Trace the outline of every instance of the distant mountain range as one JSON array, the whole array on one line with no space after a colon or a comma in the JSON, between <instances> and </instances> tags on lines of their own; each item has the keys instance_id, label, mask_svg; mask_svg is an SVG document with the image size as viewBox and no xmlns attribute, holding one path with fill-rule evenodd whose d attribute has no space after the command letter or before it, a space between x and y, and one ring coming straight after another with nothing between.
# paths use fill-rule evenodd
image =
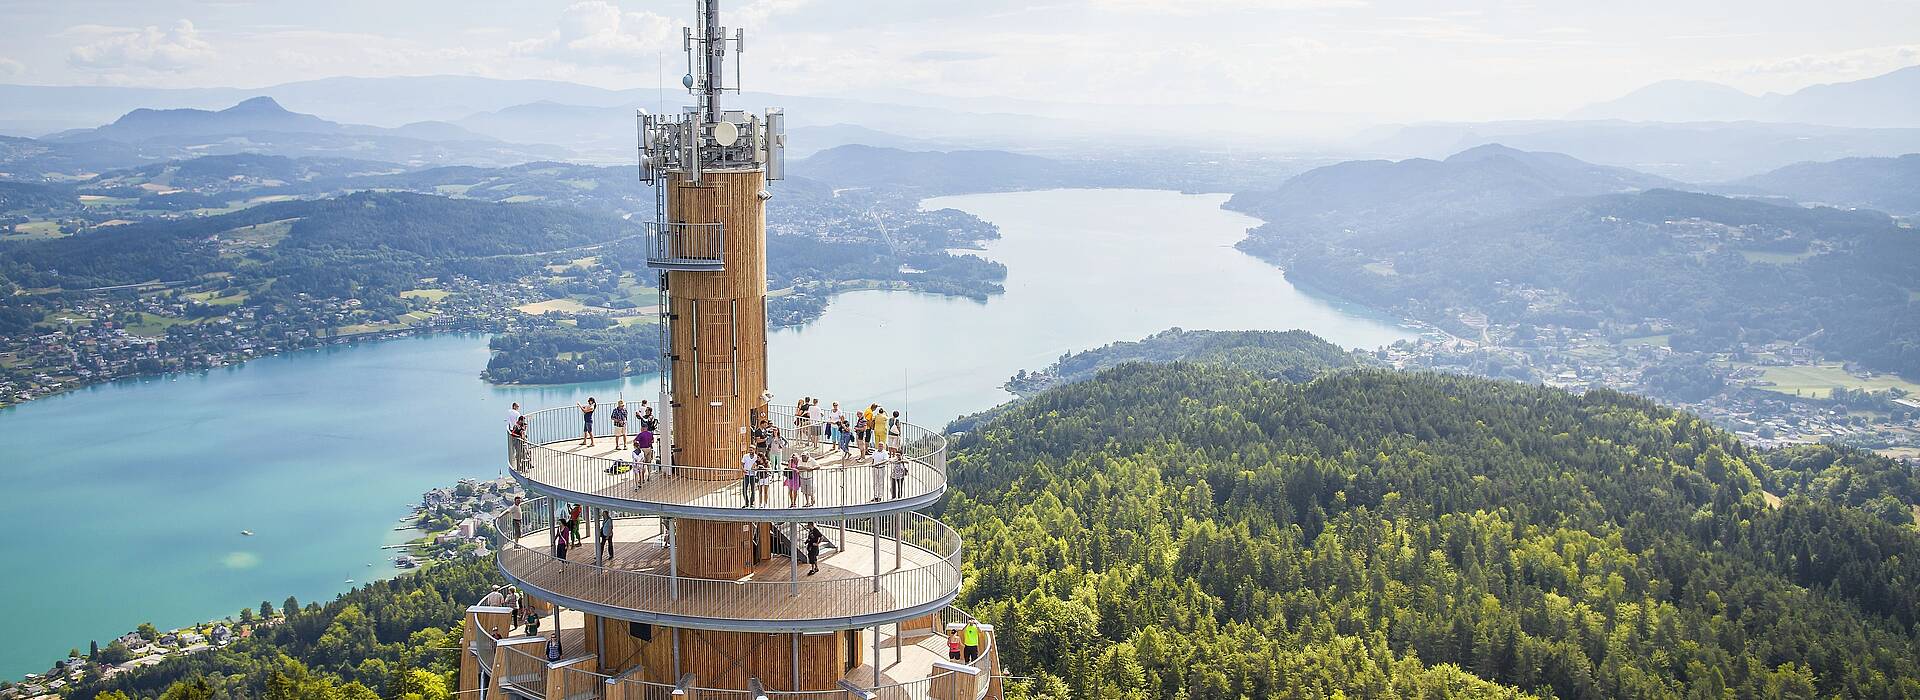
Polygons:
<instances>
[{"instance_id":1,"label":"distant mountain range","mask_svg":"<svg viewBox=\"0 0 1920 700\"><path fill-rule=\"evenodd\" d=\"M1790 165L1777 170L1727 183L1714 189L1738 194L1779 195L1806 204L1820 204L1839 207L1875 209L1902 216L1920 216L1920 154L1909 154L1897 157L1869 158L1850 158L1827 162L1812 162Z\"/></svg>"},{"instance_id":2,"label":"distant mountain range","mask_svg":"<svg viewBox=\"0 0 1920 700\"><path fill-rule=\"evenodd\" d=\"M1920 127L1920 66L1912 66L1868 79L1810 86L1789 94L1752 95L1726 85L1700 81L1664 81L1647 86L1621 97L1577 110L1568 117L1579 120L1616 120L1670 122L1709 121L1757 121L1874 128Z\"/></svg>"},{"instance_id":3,"label":"distant mountain range","mask_svg":"<svg viewBox=\"0 0 1920 700\"><path fill-rule=\"evenodd\" d=\"M38 139L0 137L0 176L16 179L70 179L106 170L212 154L255 154L341 158L391 162L415 167L449 163L502 165L569 157L571 152L555 146L506 143L445 122L418 122L393 128L338 123L312 115L288 111L270 97L254 97L222 110L138 108L101 127L65 131Z\"/></svg>"},{"instance_id":4,"label":"distant mountain range","mask_svg":"<svg viewBox=\"0 0 1920 700\"><path fill-rule=\"evenodd\" d=\"M1424 227L1537 205L1560 198L1625 192L1679 185L1672 180L1623 168L1595 165L1559 153L1531 152L1496 144L1474 147L1438 161L1418 158L1398 161L1373 160L1351 161L1310 170L1285 182L1277 190L1236 194L1227 206L1254 213L1293 230L1308 228L1331 234L1342 232L1365 233L1411 225Z\"/></svg>"},{"instance_id":5,"label":"distant mountain range","mask_svg":"<svg viewBox=\"0 0 1920 700\"><path fill-rule=\"evenodd\" d=\"M1642 123L1615 121L1529 121L1421 124L1377 130L1359 141L1363 151L1401 157L1436 157L1495 142L1523 150L1563 153L1589 162L1638 170L1684 181L1705 182L1731 180L1777 169L1795 163L1920 152L1920 128L1871 128L1747 122Z\"/></svg>"}]
</instances>

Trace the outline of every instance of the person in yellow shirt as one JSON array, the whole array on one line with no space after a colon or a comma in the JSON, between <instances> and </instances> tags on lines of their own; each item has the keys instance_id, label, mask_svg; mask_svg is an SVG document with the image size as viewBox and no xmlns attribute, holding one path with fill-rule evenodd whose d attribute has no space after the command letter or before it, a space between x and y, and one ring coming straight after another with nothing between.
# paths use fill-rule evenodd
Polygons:
<instances>
[{"instance_id":1,"label":"person in yellow shirt","mask_svg":"<svg viewBox=\"0 0 1920 700\"><path fill-rule=\"evenodd\" d=\"M872 444L883 450L887 443L888 429L888 417L886 411L875 404L871 413L870 421L872 429Z\"/></svg>"},{"instance_id":2,"label":"person in yellow shirt","mask_svg":"<svg viewBox=\"0 0 1920 700\"><path fill-rule=\"evenodd\" d=\"M981 631L976 621L970 617L962 631L962 639L964 646L964 658L967 663L971 663L979 657Z\"/></svg>"}]
</instances>

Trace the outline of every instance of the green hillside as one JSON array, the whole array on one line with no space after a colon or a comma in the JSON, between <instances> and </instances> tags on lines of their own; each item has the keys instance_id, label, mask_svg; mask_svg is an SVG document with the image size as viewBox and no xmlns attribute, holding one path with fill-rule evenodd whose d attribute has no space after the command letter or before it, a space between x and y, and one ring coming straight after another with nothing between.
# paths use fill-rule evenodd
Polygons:
<instances>
[{"instance_id":1,"label":"green hillside","mask_svg":"<svg viewBox=\"0 0 1920 700\"><path fill-rule=\"evenodd\" d=\"M942 515L968 539L969 584L962 605L1004 627L1004 660L1042 697L1513 697L1607 698L1920 697L1920 647L1913 630L1920 608L1920 536L1860 510L1794 495L1772 510L1762 494L1771 473L1759 454L1694 418L1609 390L1577 396L1550 389L1452 376L1356 370L1297 385L1197 365L1128 365L1027 400L957 441L955 489ZM1853 454L1849 464L1865 475L1906 469L1886 460ZM1788 471L1817 473L1817 458Z\"/></svg>"}]
</instances>

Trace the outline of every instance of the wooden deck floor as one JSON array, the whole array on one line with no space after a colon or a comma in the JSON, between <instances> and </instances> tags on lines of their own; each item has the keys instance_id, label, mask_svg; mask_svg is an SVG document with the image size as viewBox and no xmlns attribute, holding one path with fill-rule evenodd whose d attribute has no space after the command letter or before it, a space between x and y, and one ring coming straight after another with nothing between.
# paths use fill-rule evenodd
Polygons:
<instances>
[{"instance_id":1,"label":"wooden deck floor","mask_svg":"<svg viewBox=\"0 0 1920 700\"><path fill-rule=\"evenodd\" d=\"M808 620L892 612L929 602L955 589L959 573L934 552L902 543L897 563L892 539L849 530L840 537L841 548L823 550L818 574L807 575L808 567L780 554L751 568L746 576L730 581L680 578L676 583L671 576L670 555L655 519L640 518L616 522L611 555L596 566L591 544L570 553L565 563L552 556L546 529L528 533L519 540L520 546L501 553L509 572L534 587L579 600L652 613L743 620ZM874 554L876 538L880 547L877 569ZM822 528L833 539L834 530Z\"/></svg>"},{"instance_id":2,"label":"wooden deck floor","mask_svg":"<svg viewBox=\"0 0 1920 700\"><path fill-rule=\"evenodd\" d=\"M561 440L530 448L530 468L522 472L531 480L577 492L647 502L718 508L747 508L738 468L662 467L633 468L623 473L609 473L616 460L632 460L631 450L615 448L612 438L600 438L591 446L580 445L577 440ZM783 481L777 480L767 489L768 499L756 499L755 508L768 508L849 506L893 498L891 483L884 476L877 482L873 470L858 454L844 455L823 442L819 447L794 446L794 453L808 455L820 470L814 473L814 498L810 505L804 493L791 500ZM901 495L905 498L927 493L944 486L944 478L923 464L911 461Z\"/></svg>"}]
</instances>

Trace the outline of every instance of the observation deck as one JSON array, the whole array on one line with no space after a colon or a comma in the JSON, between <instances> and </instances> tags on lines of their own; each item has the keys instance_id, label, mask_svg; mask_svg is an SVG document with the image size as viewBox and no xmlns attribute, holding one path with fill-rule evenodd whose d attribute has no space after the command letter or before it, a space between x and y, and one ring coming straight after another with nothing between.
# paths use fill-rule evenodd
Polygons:
<instances>
[{"instance_id":1,"label":"observation deck","mask_svg":"<svg viewBox=\"0 0 1920 700\"><path fill-rule=\"evenodd\" d=\"M791 533L805 537L804 526L761 528L742 524L764 543L767 556L738 579L697 578L676 574L675 555L661 517L631 515L614 519L611 557L592 550L598 538L593 536L562 560L552 545L547 499L533 499L525 504L518 538L507 514L494 522L498 566L505 576L525 592L563 607L609 618L681 628L767 632L817 632L894 623L938 612L957 597L961 584L961 541L957 533L937 520L914 512L898 517L812 523L827 537L817 574L807 575L808 565L793 560L786 545ZM593 533L596 523L581 523L582 529Z\"/></svg>"},{"instance_id":2,"label":"observation deck","mask_svg":"<svg viewBox=\"0 0 1920 700\"><path fill-rule=\"evenodd\" d=\"M694 272L719 271L724 269L725 232L721 223L647 223L647 266L653 269L672 271L690 271Z\"/></svg>"},{"instance_id":3,"label":"observation deck","mask_svg":"<svg viewBox=\"0 0 1920 700\"><path fill-rule=\"evenodd\" d=\"M462 650L473 657L488 686L516 696L544 700L666 700L683 697L735 700L838 700L857 696L888 700L979 700L987 695L997 654L994 628L984 624L981 655L976 667L948 660L945 633L961 626L970 616L956 608L946 608L898 629L862 632L861 647L874 646L881 650L876 664L872 658L844 672L843 684L858 687L869 695L855 696L843 690L781 691L777 679L763 679L761 695L750 695L747 689L704 687L696 676L683 686L643 681L632 672L613 674L599 672L595 636L581 613L565 612L543 624L541 636L520 636L508 628L510 609L475 606L467 614L471 638ZM557 629L563 650L561 661L549 662L544 658L546 634Z\"/></svg>"},{"instance_id":4,"label":"observation deck","mask_svg":"<svg viewBox=\"0 0 1920 700\"><path fill-rule=\"evenodd\" d=\"M777 478L769 489L771 502L748 508L739 467L700 467L671 464L666 444L656 442L656 464L636 464L629 449L615 449L606 416L596 415L594 447L581 446L582 420L577 408L567 407L528 413L528 438L524 441L508 437L508 471L526 490L558 499L628 513L747 522L783 522L851 518L919 509L939 500L947 488L947 438L942 434L911 423L901 423L901 453L907 472L897 496L892 489L890 464L877 469L857 456L840 454L822 437L814 444L805 437L815 426L795 424L791 411L772 410L769 417L789 443L789 454L807 455L817 469L811 473L813 498L804 495L791 507L783 479ZM632 418L628 429L638 431L638 418Z\"/></svg>"}]
</instances>

